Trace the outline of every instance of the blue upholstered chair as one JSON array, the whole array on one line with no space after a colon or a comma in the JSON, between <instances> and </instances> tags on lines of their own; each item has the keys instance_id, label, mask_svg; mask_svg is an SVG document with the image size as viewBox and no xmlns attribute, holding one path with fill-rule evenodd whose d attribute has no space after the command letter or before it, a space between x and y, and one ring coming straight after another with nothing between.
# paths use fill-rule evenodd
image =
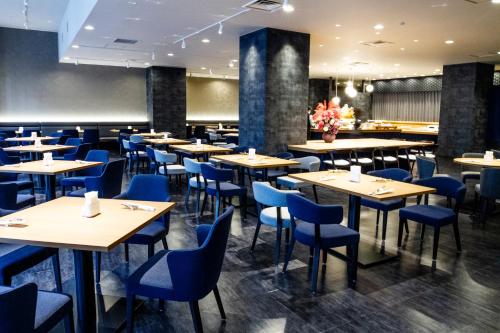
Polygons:
<instances>
[{"instance_id":1,"label":"blue upholstered chair","mask_svg":"<svg viewBox=\"0 0 500 333\"><path fill-rule=\"evenodd\" d=\"M34 195L28 194L19 194L17 185L13 182L7 182L5 183L0 183L0 208L7 210L17 210L31 206L35 205L36 199Z\"/></svg>"},{"instance_id":2,"label":"blue upholstered chair","mask_svg":"<svg viewBox=\"0 0 500 333\"><path fill-rule=\"evenodd\" d=\"M198 301L213 291L215 296L222 319L226 318L219 292L217 286L225 254L234 207L230 207L211 225L199 225L196 229L199 248L188 250L161 251L149 260L130 276L127 285L127 332L133 332L133 316L134 300L136 296L142 296L189 303L196 333L201 333L203 330Z\"/></svg>"},{"instance_id":3,"label":"blue upholstered chair","mask_svg":"<svg viewBox=\"0 0 500 333\"><path fill-rule=\"evenodd\" d=\"M417 169L418 173L419 179L429 178L435 176L440 177L442 176L447 177L450 175L444 174L433 174L436 169L436 160L433 158L427 156L417 155L416 158Z\"/></svg>"},{"instance_id":4,"label":"blue upholstered chair","mask_svg":"<svg viewBox=\"0 0 500 333\"><path fill-rule=\"evenodd\" d=\"M83 143L91 144L92 147L97 147L100 141L99 129L85 129L83 135L82 139Z\"/></svg>"},{"instance_id":5,"label":"blue upholstered chair","mask_svg":"<svg viewBox=\"0 0 500 333\"><path fill-rule=\"evenodd\" d=\"M289 250L286 256L283 271L285 273L296 241L310 247L314 254L311 287L312 293L315 294L317 289L317 280L319 267L320 251L323 250L323 265L326 265L327 255L327 249L346 246L346 252L348 260L348 282L351 287L355 285L357 277L357 261L358 245L360 237L358 232L339 224L343 221L343 208L339 205L318 205L299 195L293 194L287 196L287 203L291 218L292 235ZM296 226L296 218L302 221Z\"/></svg>"},{"instance_id":6,"label":"blue upholstered chair","mask_svg":"<svg viewBox=\"0 0 500 333\"><path fill-rule=\"evenodd\" d=\"M137 173L138 175L141 164L147 164L149 160L148 156L146 152L146 145L139 143L134 142L132 141L128 141L129 151L127 154L129 158L131 168L129 168L131 173L132 171L135 163L136 169L136 175ZM125 140L124 143L125 145Z\"/></svg>"},{"instance_id":7,"label":"blue upholstered chair","mask_svg":"<svg viewBox=\"0 0 500 333\"><path fill-rule=\"evenodd\" d=\"M83 197L86 192L97 191L99 198L113 198L121 193L121 189L123 176L124 160L120 158L120 160L111 161L106 164L100 176L87 177L85 180L85 188L84 188L67 193L69 197Z\"/></svg>"},{"instance_id":8,"label":"blue upholstered chair","mask_svg":"<svg viewBox=\"0 0 500 333\"><path fill-rule=\"evenodd\" d=\"M201 192L205 190L205 180L201 174L201 163L194 159L184 158L184 165L187 175L188 180L187 183L187 190L185 198L185 203L187 207L192 188L196 191L196 204L195 208L196 214L198 217L200 206L200 202ZM212 183L214 181L207 180L207 184Z\"/></svg>"},{"instance_id":9,"label":"blue upholstered chair","mask_svg":"<svg viewBox=\"0 0 500 333\"><path fill-rule=\"evenodd\" d=\"M488 214L488 203L492 202L494 206L497 199L500 199L500 169L484 168L480 174L480 184L475 185L475 212L478 200L479 201L480 211L478 215L479 219L478 221L483 223L483 225L485 224L487 219Z\"/></svg>"},{"instance_id":10,"label":"blue upholstered chair","mask_svg":"<svg viewBox=\"0 0 500 333\"><path fill-rule=\"evenodd\" d=\"M85 187L85 179L88 177L93 177L101 175L103 169L103 165L81 170L76 172L70 177L66 177L61 179L60 184L62 188L62 194L65 195L65 191L66 187ZM85 158L85 161L108 163L109 161L109 152L106 150L90 150Z\"/></svg>"},{"instance_id":11,"label":"blue upholstered chair","mask_svg":"<svg viewBox=\"0 0 500 333\"><path fill-rule=\"evenodd\" d=\"M3 286L0 286L0 332L33 332L35 333L48 332L56 326L60 321L65 320L65 328L67 333L74 332L73 307L72 298L68 295L42 291L38 291L36 284L30 283L15 288Z\"/></svg>"},{"instance_id":12,"label":"blue upholstered chair","mask_svg":"<svg viewBox=\"0 0 500 333\"><path fill-rule=\"evenodd\" d=\"M254 173L255 179L257 180L272 181L276 181L278 177L286 176L288 173L288 171L282 168L272 168L274 169L260 170L256 170ZM279 153L273 154L270 156L283 159L290 159L295 158L293 154L289 152L281 152Z\"/></svg>"},{"instance_id":13,"label":"blue upholstered chair","mask_svg":"<svg viewBox=\"0 0 500 333\"><path fill-rule=\"evenodd\" d=\"M233 170L227 169L219 169L207 164L201 164L201 172L205 182L205 195L201 210L201 216L206 205L207 197L209 195L216 198L215 209L215 217L217 218L219 214L221 201L224 201L227 197L231 202L231 198L236 196L239 197L240 205L242 209L242 215L246 218L246 208L247 192L246 187L236 185L230 182L233 180ZM207 182L210 180L214 182L211 183Z\"/></svg>"},{"instance_id":14,"label":"blue upholstered chair","mask_svg":"<svg viewBox=\"0 0 500 333\"><path fill-rule=\"evenodd\" d=\"M440 228L447 225L452 224L453 226L457 250L461 252L461 247L458 224L458 216L460 207L464 200L466 188L462 182L451 177L441 176L421 179L414 181L415 184L430 187L436 189L435 195L445 197L449 200L454 199L455 203L454 208L447 208L435 205L428 205L428 199L425 200L426 204L422 205L416 205L410 206L400 209L399 214L400 217L398 239L398 247L401 247L402 239L402 234L403 224L408 220L414 221L422 224L421 240L423 241L426 224L427 225L434 227L434 238L432 259L434 266L436 260L440 233Z\"/></svg>"},{"instance_id":15,"label":"blue upholstered chair","mask_svg":"<svg viewBox=\"0 0 500 333\"><path fill-rule=\"evenodd\" d=\"M28 190L30 191L33 196L34 194L34 184L32 180L30 179L31 180L18 179L18 174L8 173L0 173L0 184L14 184L17 186L17 190L19 191ZM4 165L6 163L2 163L1 158L0 160L0 165Z\"/></svg>"},{"instance_id":16,"label":"blue upholstered chair","mask_svg":"<svg viewBox=\"0 0 500 333\"><path fill-rule=\"evenodd\" d=\"M68 160L72 161L79 160L83 160L91 149L91 145L89 144L82 144L80 145L79 145L74 153L68 153L64 154L64 160Z\"/></svg>"},{"instance_id":17,"label":"blue upholstered chair","mask_svg":"<svg viewBox=\"0 0 500 333\"><path fill-rule=\"evenodd\" d=\"M305 157L291 159L300 163L300 165L294 166L289 166L289 173L294 171L305 172L315 172L319 171L321 165L321 161L318 157L314 156L307 156ZM294 190L299 190L306 187L312 187L316 203L318 203L318 197L316 187L315 185L287 176L282 176L277 178L277 187L283 186L289 189Z\"/></svg>"},{"instance_id":18,"label":"blue upholstered chair","mask_svg":"<svg viewBox=\"0 0 500 333\"><path fill-rule=\"evenodd\" d=\"M149 173L152 174L159 174L159 166L156 160L155 153L155 149L150 146L146 146L146 152L148 159L149 169Z\"/></svg>"},{"instance_id":19,"label":"blue upholstered chair","mask_svg":"<svg viewBox=\"0 0 500 333\"><path fill-rule=\"evenodd\" d=\"M5 165L12 164L16 164L20 163L20 157L18 156L14 156L10 155L1 148L0 149L0 163Z\"/></svg>"},{"instance_id":20,"label":"blue upholstered chair","mask_svg":"<svg viewBox=\"0 0 500 333\"><path fill-rule=\"evenodd\" d=\"M132 134L129 139L130 142L135 143L143 143L144 141L144 136L143 136L139 134Z\"/></svg>"},{"instance_id":21,"label":"blue upholstered chair","mask_svg":"<svg viewBox=\"0 0 500 333\"><path fill-rule=\"evenodd\" d=\"M461 177L462 181L464 184L469 180L480 180L480 178L481 168L469 166L462 166ZM482 153L463 153L461 158L484 158L484 154Z\"/></svg>"},{"instance_id":22,"label":"blue upholstered chair","mask_svg":"<svg viewBox=\"0 0 500 333\"><path fill-rule=\"evenodd\" d=\"M65 145L70 146L75 146L75 148L63 150L64 151L54 152L52 157L56 160L70 160L74 157L78 150L80 145L82 144L81 139L72 137L69 137L66 141ZM89 149L90 151L90 146L83 148L83 151L80 152L80 154L88 152ZM84 157L80 158L78 159L83 159ZM67 159L66 157L67 154Z\"/></svg>"},{"instance_id":23,"label":"blue upholstered chair","mask_svg":"<svg viewBox=\"0 0 500 333\"><path fill-rule=\"evenodd\" d=\"M292 194L300 194L300 191L290 190L279 190L273 187L267 182L253 182L252 185L254 197L257 204L258 214L259 216L251 248L251 252L254 250L258 235L262 224L270 226L277 229L275 248L275 265L277 271L279 263L281 247L282 229L285 228L286 232L285 241L286 239L286 249L287 251L289 246L290 222L290 215L287 208L287 195Z\"/></svg>"},{"instance_id":24,"label":"blue upholstered chair","mask_svg":"<svg viewBox=\"0 0 500 333\"><path fill-rule=\"evenodd\" d=\"M382 240L385 243L386 235L388 215L388 212L399 209L405 206L406 200L404 199L398 199L382 201L361 198L361 205L367 207L377 210L377 218L376 222L378 227L380 216L380 212L383 211ZM368 172L369 175L396 181L405 182L411 182L413 176L407 171L402 169L396 168L388 168L390 169L377 170ZM407 222L405 226L407 234L409 232Z\"/></svg>"},{"instance_id":25,"label":"blue upholstered chair","mask_svg":"<svg viewBox=\"0 0 500 333\"><path fill-rule=\"evenodd\" d=\"M178 155L174 153L169 153L159 150L155 150L155 159L158 166L158 173L169 177L169 178L173 176L177 178L177 182L180 188L181 181L181 177L186 174L186 170L184 166L177 163L178 159Z\"/></svg>"},{"instance_id":26,"label":"blue upholstered chair","mask_svg":"<svg viewBox=\"0 0 500 333\"><path fill-rule=\"evenodd\" d=\"M76 129L64 129L63 128L62 135L66 135L71 138L79 138L79 131Z\"/></svg>"},{"instance_id":27,"label":"blue upholstered chair","mask_svg":"<svg viewBox=\"0 0 500 333\"><path fill-rule=\"evenodd\" d=\"M170 201L170 197L168 189L168 182L166 178L158 175L135 175L132 179L127 191L113 198L118 199L146 201L166 202ZM169 231L170 219L170 214L167 213L155 221L147 225L125 241L125 260L129 262L129 244L148 245L148 259L154 256L154 247L157 242L162 241L164 249L168 250L166 237ZM100 283L101 259L101 253L97 252L95 261L96 279L96 283Z\"/></svg>"}]
</instances>

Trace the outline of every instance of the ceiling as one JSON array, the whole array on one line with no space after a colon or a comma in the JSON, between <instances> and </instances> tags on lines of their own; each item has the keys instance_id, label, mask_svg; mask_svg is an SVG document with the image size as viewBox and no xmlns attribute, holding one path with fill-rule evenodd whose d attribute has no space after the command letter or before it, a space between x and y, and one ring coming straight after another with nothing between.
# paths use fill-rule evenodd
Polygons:
<instances>
[{"instance_id":1,"label":"ceiling","mask_svg":"<svg viewBox=\"0 0 500 333\"><path fill-rule=\"evenodd\" d=\"M494 4L489 0L476 0L477 4L463 0L290 0L296 11L287 14L281 10L266 12L254 10L243 13L225 22L222 35L218 34L218 25L187 39L185 49L181 49L181 43L173 44L179 39L231 15L241 12L248 0L99 0L83 25L92 25L95 29L89 32L82 27L72 43L79 45L78 49L69 48L60 61L112 65L137 67L158 66L182 66L195 75L219 75L233 77L238 75L237 65L228 67L232 59L238 59L239 36L264 27L269 27L311 33L311 77L338 76L375 79L439 74L444 64L479 61L500 64L500 4ZM34 29L56 31L67 0L30 0L30 27ZM22 0L2 0L0 6L0 26L22 27L24 20L22 13ZM135 39L139 41L134 45L119 45L112 42L117 38ZM372 42L378 40L390 42L380 47L362 45L361 42ZM383 24L383 30L373 29L376 24ZM211 43L201 43L202 38L209 38ZM454 44L445 44L446 40L453 40Z\"/></svg>"}]
</instances>

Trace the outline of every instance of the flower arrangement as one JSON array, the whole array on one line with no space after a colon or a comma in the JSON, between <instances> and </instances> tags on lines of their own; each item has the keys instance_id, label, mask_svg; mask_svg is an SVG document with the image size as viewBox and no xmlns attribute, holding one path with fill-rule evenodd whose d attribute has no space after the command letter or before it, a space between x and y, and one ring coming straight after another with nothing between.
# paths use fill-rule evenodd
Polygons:
<instances>
[{"instance_id":1,"label":"flower arrangement","mask_svg":"<svg viewBox=\"0 0 500 333\"><path fill-rule=\"evenodd\" d=\"M341 125L340 118L340 107L332 101L328 102L328 105L325 100L323 103L318 103L318 104L314 112L310 117L310 121L314 129L321 130L323 134L322 137L325 142L333 142L338 131Z\"/></svg>"}]
</instances>

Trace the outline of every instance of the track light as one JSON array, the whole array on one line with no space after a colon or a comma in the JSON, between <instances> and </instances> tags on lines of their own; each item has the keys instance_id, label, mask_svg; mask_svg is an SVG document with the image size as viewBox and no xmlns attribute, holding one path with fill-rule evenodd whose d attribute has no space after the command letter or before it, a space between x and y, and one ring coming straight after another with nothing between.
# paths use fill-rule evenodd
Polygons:
<instances>
[{"instance_id":1,"label":"track light","mask_svg":"<svg viewBox=\"0 0 500 333\"><path fill-rule=\"evenodd\" d=\"M181 46L183 50L184 49L186 48L186 44L184 39L183 38Z\"/></svg>"},{"instance_id":2,"label":"track light","mask_svg":"<svg viewBox=\"0 0 500 333\"><path fill-rule=\"evenodd\" d=\"M284 0L282 5L283 11L288 12L292 12L294 11L294 7L289 2L289 0Z\"/></svg>"},{"instance_id":3,"label":"track light","mask_svg":"<svg viewBox=\"0 0 500 333\"><path fill-rule=\"evenodd\" d=\"M130 67L129 60L126 60L126 68L129 69Z\"/></svg>"},{"instance_id":4,"label":"track light","mask_svg":"<svg viewBox=\"0 0 500 333\"><path fill-rule=\"evenodd\" d=\"M219 24L218 34L221 35L223 32L223 25L221 21Z\"/></svg>"},{"instance_id":5,"label":"track light","mask_svg":"<svg viewBox=\"0 0 500 333\"><path fill-rule=\"evenodd\" d=\"M78 59L77 60L76 58L74 63L77 67L79 64L79 63Z\"/></svg>"},{"instance_id":6,"label":"track light","mask_svg":"<svg viewBox=\"0 0 500 333\"><path fill-rule=\"evenodd\" d=\"M156 55L154 51L153 50L151 58L153 62L154 61L156 60Z\"/></svg>"}]
</instances>

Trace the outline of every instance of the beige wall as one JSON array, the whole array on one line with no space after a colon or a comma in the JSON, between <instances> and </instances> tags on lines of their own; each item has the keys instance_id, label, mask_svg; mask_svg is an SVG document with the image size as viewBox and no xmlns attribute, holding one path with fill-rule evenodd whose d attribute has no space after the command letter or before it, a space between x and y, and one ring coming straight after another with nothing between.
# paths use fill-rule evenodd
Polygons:
<instances>
[{"instance_id":1,"label":"beige wall","mask_svg":"<svg viewBox=\"0 0 500 333\"><path fill-rule=\"evenodd\" d=\"M239 98L239 89L238 80L224 79L218 79L194 77L187 77L187 121L237 121L239 116L238 108Z\"/></svg>"}]
</instances>

